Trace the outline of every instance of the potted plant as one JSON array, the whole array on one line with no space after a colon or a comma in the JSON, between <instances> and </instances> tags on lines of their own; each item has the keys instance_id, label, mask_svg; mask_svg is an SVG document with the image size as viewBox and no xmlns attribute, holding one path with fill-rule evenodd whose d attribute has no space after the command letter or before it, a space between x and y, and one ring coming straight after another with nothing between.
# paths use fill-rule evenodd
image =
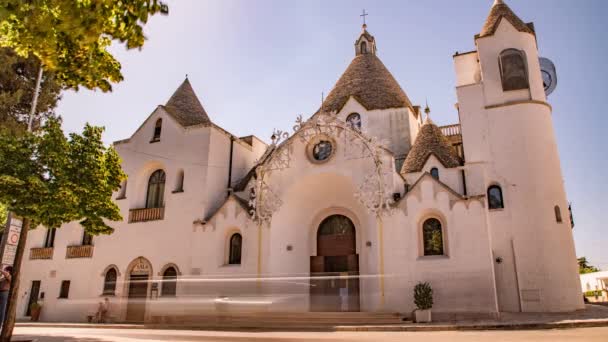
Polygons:
<instances>
[{"instance_id":1,"label":"potted plant","mask_svg":"<svg viewBox=\"0 0 608 342\"><path fill-rule=\"evenodd\" d=\"M425 282L423 283L421 282L416 285L414 289L414 301L417 308L415 311L415 321L418 323L427 323L431 322L431 309L433 304L432 289L429 283Z\"/></svg>"},{"instance_id":2,"label":"potted plant","mask_svg":"<svg viewBox=\"0 0 608 342\"><path fill-rule=\"evenodd\" d=\"M37 302L33 302L30 306L31 321L38 321L39 319L42 307L42 305Z\"/></svg>"}]
</instances>

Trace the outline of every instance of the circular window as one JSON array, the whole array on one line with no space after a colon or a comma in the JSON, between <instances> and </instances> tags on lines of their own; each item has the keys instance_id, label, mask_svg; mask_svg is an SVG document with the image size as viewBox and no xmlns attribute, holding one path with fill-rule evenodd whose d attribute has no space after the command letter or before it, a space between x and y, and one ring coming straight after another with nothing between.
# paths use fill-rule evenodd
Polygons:
<instances>
[{"instance_id":1,"label":"circular window","mask_svg":"<svg viewBox=\"0 0 608 342\"><path fill-rule=\"evenodd\" d=\"M324 161L328 159L331 155L332 153L333 147L330 141L323 140L314 145L313 150L313 158L318 161Z\"/></svg>"},{"instance_id":2,"label":"circular window","mask_svg":"<svg viewBox=\"0 0 608 342\"><path fill-rule=\"evenodd\" d=\"M335 145L334 140L324 135L320 135L312 139L309 143L307 149L307 154L310 161L314 163L323 163L328 161L333 156L335 149Z\"/></svg>"}]
</instances>

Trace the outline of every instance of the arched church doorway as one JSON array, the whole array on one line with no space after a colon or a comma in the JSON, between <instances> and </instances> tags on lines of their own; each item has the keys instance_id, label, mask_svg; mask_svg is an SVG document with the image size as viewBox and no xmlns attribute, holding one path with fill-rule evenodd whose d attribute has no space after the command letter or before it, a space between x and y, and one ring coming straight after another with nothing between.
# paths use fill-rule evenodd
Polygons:
<instances>
[{"instance_id":1,"label":"arched church doorway","mask_svg":"<svg viewBox=\"0 0 608 342\"><path fill-rule=\"evenodd\" d=\"M150 263L147 259L140 257L133 261L127 270L127 274L129 275L128 288L128 296L126 320L130 322L143 322L145 318L146 303L148 292L148 281L152 273L152 268Z\"/></svg>"},{"instance_id":2,"label":"arched church doorway","mask_svg":"<svg viewBox=\"0 0 608 342\"><path fill-rule=\"evenodd\" d=\"M311 276L310 302L312 311L359 311L359 273L358 256L356 252L356 232L354 224L348 217L341 215L332 215L322 221L317 231L317 256L311 256L310 264Z\"/></svg>"}]
</instances>

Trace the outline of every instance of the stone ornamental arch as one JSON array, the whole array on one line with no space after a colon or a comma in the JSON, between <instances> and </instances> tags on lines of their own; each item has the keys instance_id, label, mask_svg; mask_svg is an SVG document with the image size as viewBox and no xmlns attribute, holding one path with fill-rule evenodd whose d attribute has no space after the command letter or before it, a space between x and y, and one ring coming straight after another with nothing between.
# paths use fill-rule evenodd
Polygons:
<instances>
[{"instance_id":1,"label":"stone ornamental arch","mask_svg":"<svg viewBox=\"0 0 608 342\"><path fill-rule=\"evenodd\" d=\"M261 157L262 161L256 169L256 180L251 193L250 204L252 208L250 212L254 220L260 223L265 222L270 222L272 215L281 207L282 202L277 192L268 184L267 177L271 174L290 167L294 140L297 137L306 146L320 136L324 136L336 142L342 142L345 159L354 159L369 158L373 164L372 171L359 180L359 187L354 196L372 213L379 217L383 211L390 211L393 202L390 181L394 168L391 162L391 153L384 147L383 143L374 137L369 137L358 130L353 129L352 125L341 119L334 113L320 112L305 122L300 115L294 127L294 134L290 137L287 132L275 130L272 136L272 142L268 154Z\"/></svg>"}]
</instances>

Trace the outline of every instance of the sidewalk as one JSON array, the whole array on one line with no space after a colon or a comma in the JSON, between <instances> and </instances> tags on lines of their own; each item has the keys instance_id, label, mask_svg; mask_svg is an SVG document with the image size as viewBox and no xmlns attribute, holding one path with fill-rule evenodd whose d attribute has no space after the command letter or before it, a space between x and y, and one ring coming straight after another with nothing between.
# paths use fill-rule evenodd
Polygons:
<instances>
[{"instance_id":1,"label":"sidewalk","mask_svg":"<svg viewBox=\"0 0 608 342\"><path fill-rule=\"evenodd\" d=\"M232 324L228 326L178 325L172 324L105 324L69 323L18 322L16 327L61 328L115 329L170 329L193 330L254 331L339 331L343 332L356 331L429 331L500 330L549 329L580 328L585 327L601 327L608 326L608 307L597 305L586 305L586 309L571 313L540 314L536 313L502 313L500 319L496 320L462 321L442 322L423 324L408 322L402 324L374 325L296 326L287 326L270 323L258 325L255 327Z\"/></svg>"}]
</instances>

